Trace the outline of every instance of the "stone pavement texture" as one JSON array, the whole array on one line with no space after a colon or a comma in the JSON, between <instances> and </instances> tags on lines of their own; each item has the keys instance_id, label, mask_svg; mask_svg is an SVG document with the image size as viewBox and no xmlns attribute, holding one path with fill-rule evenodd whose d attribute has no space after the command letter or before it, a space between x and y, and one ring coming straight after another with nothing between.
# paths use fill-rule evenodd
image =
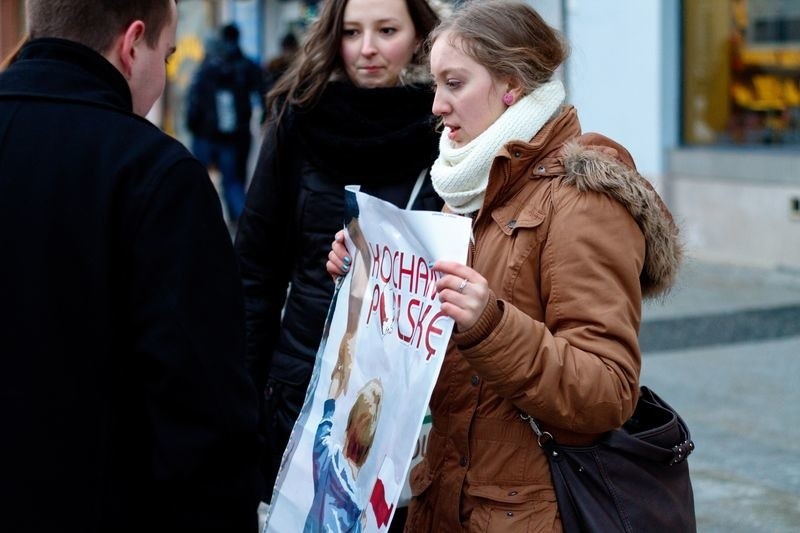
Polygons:
<instances>
[{"instance_id":1,"label":"stone pavement texture","mask_svg":"<svg viewBox=\"0 0 800 533\"><path fill-rule=\"evenodd\" d=\"M679 411L691 429L697 449L689 459L695 495L698 531L718 533L759 532L800 532L800 344L800 273L770 271L701 263L690 261L684 266L675 289L662 301L645 305L641 339L644 352L642 382L655 390Z\"/></svg>"},{"instance_id":2,"label":"stone pavement texture","mask_svg":"<svg viewBox=\"0 0 800 533\"><path fill-rule=\"evenodd\" d=\"M695 262L690 259L685 264L677 282L670 293L661 301L648 302L643 310L644 321L640 333L640 341L645 352L713 345L800 335L800 272L791 273Z\"/></svg>"}]
</instances>

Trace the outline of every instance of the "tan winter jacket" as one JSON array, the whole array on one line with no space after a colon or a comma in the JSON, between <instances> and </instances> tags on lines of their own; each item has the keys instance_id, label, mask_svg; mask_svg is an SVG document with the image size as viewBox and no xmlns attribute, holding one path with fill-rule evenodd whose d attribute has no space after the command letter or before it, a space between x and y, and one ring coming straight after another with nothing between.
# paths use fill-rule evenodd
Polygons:
<instances>
[{"instance_id":1,"label":"tan winter jacket","mask_svg":"<svg viewBox=\"0 0 800 533\"><path fill-rule=\"evenodd\" d=\"M475 241L470 264L487 279L494 295L478 323L467 331L455 332L431 401L433 423L425 460L412 471L411 483L413 495L405 531L418 532L545 532L561 530L548 463L522 413L533 415L562 443L589 443L608 430L620 427L632 413L638 396L640 353L637 337L640 324L642 297L660 294L670 287L682 255L674 222L655 191L636 171L630 155L623 147L598 134L581 135L575 108L567 107L529 142L509 142L494 160L484 204L472 223Z\"/></svg>"}]
</instances>

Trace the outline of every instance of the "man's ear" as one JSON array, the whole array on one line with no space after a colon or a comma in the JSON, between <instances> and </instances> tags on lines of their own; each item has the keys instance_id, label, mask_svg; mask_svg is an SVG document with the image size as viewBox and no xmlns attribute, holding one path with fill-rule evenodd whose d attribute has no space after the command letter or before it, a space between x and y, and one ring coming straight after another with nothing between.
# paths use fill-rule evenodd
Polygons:
<instances>
[{"instance_id":1,"label":"man's ear","mask_svg":"<svg viewBox=\"0 0 800 533\"><path fill-rule=\"evenodd\" d=\"M113 47L113 56L112 63L115 63L125 78L130 79L137 56L138 52L138 46L144 41L145 25L141 20L136 20L129 25L123 34L119 36Z\"/></svg>"}]
</instances>

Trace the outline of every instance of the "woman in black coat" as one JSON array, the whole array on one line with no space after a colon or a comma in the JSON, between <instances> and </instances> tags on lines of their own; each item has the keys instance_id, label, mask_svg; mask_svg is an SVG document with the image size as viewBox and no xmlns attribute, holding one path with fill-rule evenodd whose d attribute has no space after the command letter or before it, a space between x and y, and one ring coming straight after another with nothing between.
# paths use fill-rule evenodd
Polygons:
<instances>
[{"instance_id":1,"label":"woman in black coat","mask_svg":"<svg viewBox=\"0 0 800 533\"><path fill-rule=\"evenodd\" d=\"M331 0L325 3L317 23L311 29L301 54L268 95L268 107L272 112L236 238L246 298L248 358L258 387L263 391L262 428L266 442L265 473L268 502L289 436L302 406L335 285L324 268L332 237L343 225L344 185L360 185L362 191L403 207L438 211L443 204L432 188L427 170L437 155L438 139L431 111L432 97L427 67L422 65L418 53L427 34L439 20L426 0L385 0L378 6L364 0Z\"/></svg>"}]
</instances>

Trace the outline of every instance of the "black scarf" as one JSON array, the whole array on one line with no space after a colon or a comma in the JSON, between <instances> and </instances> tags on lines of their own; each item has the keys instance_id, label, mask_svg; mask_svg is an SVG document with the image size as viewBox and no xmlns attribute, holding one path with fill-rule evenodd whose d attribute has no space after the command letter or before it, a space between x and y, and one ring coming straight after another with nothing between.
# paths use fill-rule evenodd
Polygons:
<instances>
[{"instance_id":1,"label":"black scarf","mask_svg":"<svg viewBox=\"0 0 800 533\"><path fill-rule=\"evenodd\" d=\"M298 110L296 116L296 130L308 158L315 166L332 178L342 182L368 185L374 183L395 183L414 179L422 168L430 166L438 151L438 135L435 130L435 121L431 111L433 94L429 87L418 85L372 89L358 88L349 83L330 82L317 104L306 110Z\"/></svg>"}]
</instances>

